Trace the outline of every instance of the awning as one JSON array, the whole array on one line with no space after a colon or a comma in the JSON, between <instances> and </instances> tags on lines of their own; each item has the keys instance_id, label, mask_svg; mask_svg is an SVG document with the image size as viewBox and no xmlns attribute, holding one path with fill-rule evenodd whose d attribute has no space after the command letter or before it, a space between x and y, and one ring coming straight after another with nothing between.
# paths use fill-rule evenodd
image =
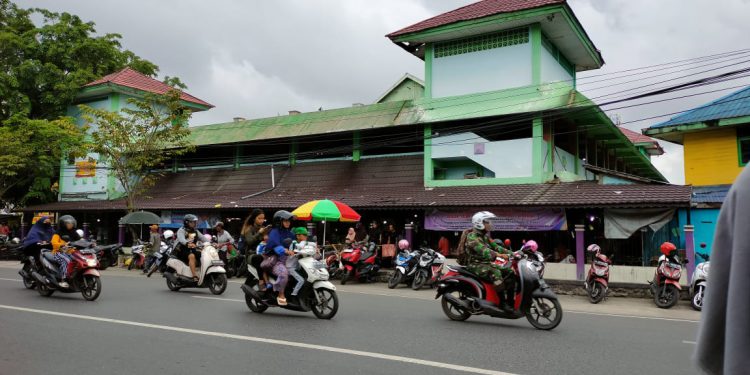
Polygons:
<instances>
[{"instance_id":1,"label":"awning","mask_svg":"<svg viewBox=\"0 0 750 375\"><path fill-rule=\"evenodd\" d=\"M604 209L604 226L605 238L610 239L627 239L634 233L644 227L649 226L653 231L657 231L674 218L675 209Z\"/></svg>"}]
</instances>

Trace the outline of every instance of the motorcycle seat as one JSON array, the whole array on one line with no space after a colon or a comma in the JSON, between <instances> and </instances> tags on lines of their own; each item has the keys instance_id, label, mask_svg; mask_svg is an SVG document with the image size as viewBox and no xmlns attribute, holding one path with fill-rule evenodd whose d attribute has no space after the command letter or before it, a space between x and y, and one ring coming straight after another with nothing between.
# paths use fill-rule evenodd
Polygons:
<instances>
[{"instance_id":1,"label":"motorcycle seat","mask_svg":"<svg viewBox=\"0 0 750 375\"><path fill-rule=\"evenodd\" d=\"M52 252L48 251L44 251L43 253L42 251L42 256L46 259L54 264L57 262Z\"/></svg>"},{"instance_id":2,"label":"motorcycle seat","mask_svg":"<svg viewBox=\"0 0 750 375\"><path fill-rule=\"evenodd\" d=\"M374 252L367 251L369 252L365 252L362 256L361 259L364 260L368 259L374 256Z\"/></svg>"}]
</instances>

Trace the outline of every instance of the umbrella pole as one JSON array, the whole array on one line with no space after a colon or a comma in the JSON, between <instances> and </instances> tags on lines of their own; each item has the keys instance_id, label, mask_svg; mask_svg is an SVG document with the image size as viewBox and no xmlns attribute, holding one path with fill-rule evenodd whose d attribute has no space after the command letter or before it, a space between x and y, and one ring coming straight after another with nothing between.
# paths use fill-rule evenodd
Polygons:
<instances>
[{"instance_id":1,"label":"umbrella pole","mask_svg":"<svg viewBox=\"0 0 750 375\"><path fill-rule=\"evenodd\" d=\"M326 233L327 221L324 221L323 241L322 246L323 251L322 252L324 255L325 251L325 246Z\"/></svg>"}]
</instances>

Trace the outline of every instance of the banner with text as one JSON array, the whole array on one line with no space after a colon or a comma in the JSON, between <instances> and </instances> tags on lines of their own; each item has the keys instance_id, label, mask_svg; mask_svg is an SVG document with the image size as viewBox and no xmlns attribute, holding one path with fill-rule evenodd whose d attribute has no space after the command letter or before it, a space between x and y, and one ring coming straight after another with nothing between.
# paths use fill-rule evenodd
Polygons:
<instances>
[{"instance_id":1,"label":"banner with text","mask_svg":"<svg viewBox=\"0 0 750 375\"><path fill-rule=\"evenodd\" d=\"M564 209L534 208L517 209L511 208L504 208L500 209L489 209L498 217L492 220L493 231L550 231L567 230L567 222ZM439 231L461 231L471 227L471 217L477 211L450 211L435 210L428 212L425 218L425 229Z\"/></svg>"}]
</instances>

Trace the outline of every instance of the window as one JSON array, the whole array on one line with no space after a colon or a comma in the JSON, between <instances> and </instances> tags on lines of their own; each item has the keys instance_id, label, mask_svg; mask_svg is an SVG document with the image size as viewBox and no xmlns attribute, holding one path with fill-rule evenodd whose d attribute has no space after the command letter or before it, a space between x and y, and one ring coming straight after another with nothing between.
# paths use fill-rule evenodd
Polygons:
<instances>
[{"instance_id":1,"label":"window","mask_svg":"<svg viewBox=\"0 0 750 375\"><path fill-rule=\"evenodd\" d=\"M750 136L743 137L738 137L738 144L739 162L740 166L745 166L750 160Z\"/></svg>"}]
</instances>

